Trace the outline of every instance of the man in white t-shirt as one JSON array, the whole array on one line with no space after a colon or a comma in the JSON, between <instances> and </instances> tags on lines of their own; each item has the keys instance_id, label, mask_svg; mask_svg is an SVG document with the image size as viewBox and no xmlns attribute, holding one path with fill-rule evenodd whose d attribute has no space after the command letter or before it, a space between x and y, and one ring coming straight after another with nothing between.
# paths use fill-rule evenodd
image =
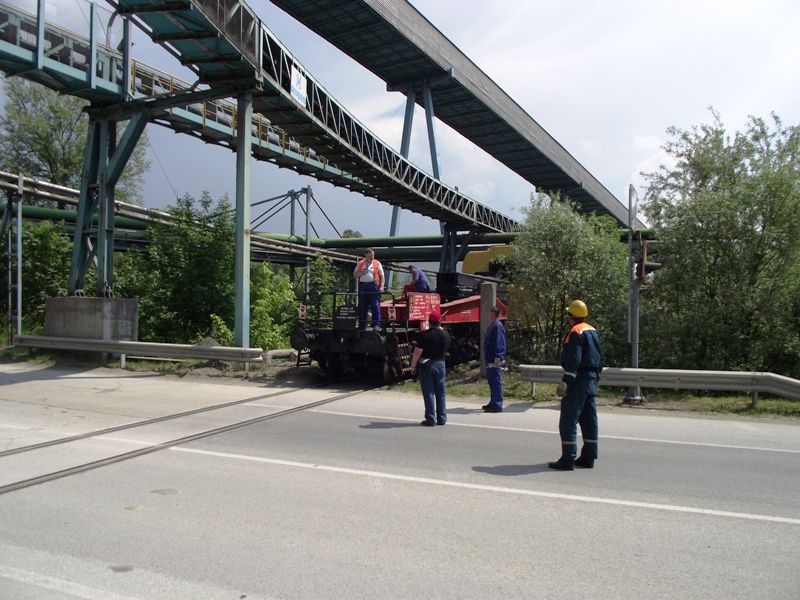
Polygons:
<instances>
[{"instance_id":1,"label":"man in white t-shirt","mask_svg":"<svg viewBox=\"0 0 800 600\"><path fill-rule=\"evenodd\" d=\"M373 249L367 249L364 254L364 258L359 260L353 273L358 282L358 286L360 313L361 329L366 328L368 310L372 311L372 323L373 329L380 329L381 325L380 302L380 295L384 289L384 271L380 261L374 258L374 253Z\"/></svg>"}]
</instances>

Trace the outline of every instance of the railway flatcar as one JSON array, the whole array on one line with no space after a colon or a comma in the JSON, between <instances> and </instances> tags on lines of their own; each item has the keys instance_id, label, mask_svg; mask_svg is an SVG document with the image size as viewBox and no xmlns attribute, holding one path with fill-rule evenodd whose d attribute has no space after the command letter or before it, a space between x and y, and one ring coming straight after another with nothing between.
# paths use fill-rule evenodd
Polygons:
<instances>
[{"instance_id":1,"label":"railway flatcar","mask_svg":"<svg viewBox=\"0 0 800 600\"><path fill-rule=\"evenodd\" d=\"M435 309L441 310L442 326L449 331L452 339L448 359L449 366L479 358L480 322L480 295L474 295L443 302L439 293L407 292L397 299L392 293L382 293L380 306L382 326L379 330L359 327L358 293L350 292L317 293L314 303L301 309L301 326L291 334L291 346L298 351L298 365L316 361L322 370L335 379L349 371L380 377L388 383L411 377L411 359L415 341L428 327L428 315ZM500 319L506 319L506 304L498 299L497 305L501 312Z\"/></svg>"}]
</instances>

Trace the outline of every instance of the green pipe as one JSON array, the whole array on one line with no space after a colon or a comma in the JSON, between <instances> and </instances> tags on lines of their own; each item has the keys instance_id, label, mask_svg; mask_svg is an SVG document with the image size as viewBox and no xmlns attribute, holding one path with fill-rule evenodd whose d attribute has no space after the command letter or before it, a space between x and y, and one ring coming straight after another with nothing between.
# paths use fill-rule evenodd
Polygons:
<instances>
[{"instance_id":1,"label":"green pipe","mask_svg":"<svg viewBox=\"0 0 800 600\"><path fill-rule=\"evenodd\" d=\"M48 220L55 221L74 222L77 215L77 211L33 206L23 204L23 217L35 220ZM128 217L116 216L114 220L115 227L126 229L131 229L144 230L146 227L146 222ZM4 213L6 208L6 202L1 202L0 207ZM96 218L92 223L96 223Z\"/></svg>"},{"instance_id":2,"label":"green pipe","mask_svg":"<svg viewBox=\"0 0 800 600\"><path fill-rule=\"evenodd\" d=\"M311 246L333 249L341 248L346 249L374 247L402 247L441 246L443 242L443 236L439 235L429 236L412 236L392 237L388 236L352 238L334 238L330 239L310 238ZM517 236L513 233L488 233L476 235L474 243L493 244L504 244L512 242ZM293 236L286 234L263 232L256 232L255 235L265 238L296 243L305 243L305 239L298 236ZM463 243L467 238L466 234L457 237L458 243Z\"/></svg>"}]
</instances>

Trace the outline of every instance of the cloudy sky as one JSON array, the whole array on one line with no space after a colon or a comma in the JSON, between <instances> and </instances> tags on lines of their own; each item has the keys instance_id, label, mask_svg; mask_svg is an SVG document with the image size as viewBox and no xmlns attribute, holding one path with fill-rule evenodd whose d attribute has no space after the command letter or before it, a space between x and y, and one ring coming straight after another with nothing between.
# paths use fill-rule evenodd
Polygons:
<instances>
[{"instance_id":1,"label":"cloudy sky","mask_svg":"<svg viewBox=\"0 0 800 600\"><path fill-rule=\"evenodd\" d=\"M619 199L627 203L628 184L642 185L641 171L654 171L665 159L661 149L669 125L687 128L710 121L709 106L715 107L730 130L742 129L748 115L765 116L775 111L787 124L800 124L800 3L788 0L675 0L660 3L629 0L531 0L486 2L477 0L412 0L412 4L484 71ZM306 67L347 108L384 140L399 150L405 97L387 92L384 83L265 0L250 2L268 25ZM171 202L176 193L234 195L235 161L231 152L155 126L148 126L152 167L145 184L145 205L159 207ZM436 129L442 179L476 199L514 217L527 201L532 186L439 122ZM388 233L389 206L264 163L253 163L253 201L309 185L340 230L351 226L370 236ZM134 50L135 57L176 74L185 73L175 60L160 51L138 30ZM430 171L430 164L422 110L417 108L410 160ZM437 222L404 212L399 233L409 235L439 231ZM319 216L313 221L324 238L334 233ZM288 219L274 219L272 229L286 231ZM74 4L81 0L55 0Z\"/></svg>"}]
</instances>

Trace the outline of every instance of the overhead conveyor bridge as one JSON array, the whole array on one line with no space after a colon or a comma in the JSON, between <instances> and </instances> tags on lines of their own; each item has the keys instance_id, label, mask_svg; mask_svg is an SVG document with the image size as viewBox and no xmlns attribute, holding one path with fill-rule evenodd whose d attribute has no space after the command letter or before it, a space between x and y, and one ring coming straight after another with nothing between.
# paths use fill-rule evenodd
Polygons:
<instances>
[{"instance_id":1,"label":"overhead conveyor bridge","mask_svg":"<svg viewBox=\"0 0 800 600\"><path fill-rule=\"evenodd\" d=\"M263 114L302 145L313 149L354 176L351 180L337 183L360 193L444 222L454 229L505 232L515 230L518 225L515 220L460 193L456 188L445 185L404 158L368 129L315 80L245 3L226 0L120 0L119 9L122 14L134 15L146 24L154 41L168 46L179 56L182 63L193 66L198 72L200 81L213 87L252 91L253 111Z\"/></svg>"},{"instance_id":2,"label":"overhead conveyor bridge","mask_svg":"<svg viewBox=\"0 0 800 600\"><path fill-rule=\"evenodd\" d=\"M408 0L270 0L277 6L361 64L387 83L389 90L406 93L421 106L425 105L423 89L429 90L437 118L468 139L542 191L557 191L573 200L580 212L610 215L622 225L627 226L627 208L498 85L430 22Z\"/></svg>"},{"instance_id":3,"label":"overhead conveyor bridge","mask_svg":"<svg viewBox=\"0 0 800 600\"><path fill-rule=\"evenodd\" d=\"M129 97L143 102L148 99L170 98L191 92L192 84L172 75L133 59L126 65L123 53L66 29L47 23L44 29L44 44L41 57L37 59L37 16L7 2L0 1L0 69L11 75L17 74L63 93L83 98L96 105L120 103L127 88ZM311 149L304 147L262 115L254 115L252 122L252 150L254 157L342 186L352 185L354 178ZM187 102L183 105L150 109L152 122L201 139L206 142L231 148L235 147L237 107L235 102L220 98Z\"/></svg>"}]
</instances>

